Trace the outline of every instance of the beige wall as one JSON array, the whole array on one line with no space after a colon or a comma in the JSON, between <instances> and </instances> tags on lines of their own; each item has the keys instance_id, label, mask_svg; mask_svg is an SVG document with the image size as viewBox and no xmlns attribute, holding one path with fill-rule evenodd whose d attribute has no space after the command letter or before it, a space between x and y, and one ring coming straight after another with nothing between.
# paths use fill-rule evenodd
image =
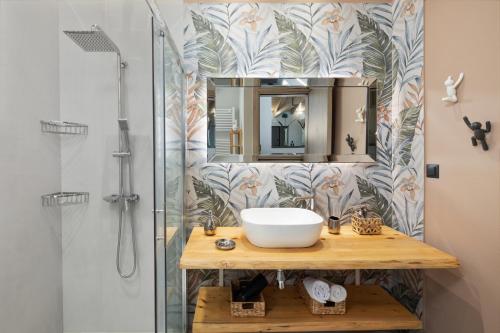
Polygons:
<instances>
[{"instance_id":1,"label":"beige wall","mask_svg":"<svg viewBox=\"0 0 500 333\"><path fill-rule=\"evenodd\" d=\"M439 163L441 170L441 179L425 179L425 236L427 242L457 256L463 265L460 269L451 271L427 271L425 301L425 333L500 333L500 103L500 0L453 1L427 0L425 12L426 37L425 54L426 135L425 139L426 163ZM486 152L478 147L472 147L470 141L471 132L462 121L463 115L468 115L472 121L492 120L493 130L488 136L490 151ZM444 93L443 82L448 75L452 74L456 77L461 70L465 73L465 79L459 90L460 103L453 106L445 106L440 100Z\"/></svg>"}]
</instances>

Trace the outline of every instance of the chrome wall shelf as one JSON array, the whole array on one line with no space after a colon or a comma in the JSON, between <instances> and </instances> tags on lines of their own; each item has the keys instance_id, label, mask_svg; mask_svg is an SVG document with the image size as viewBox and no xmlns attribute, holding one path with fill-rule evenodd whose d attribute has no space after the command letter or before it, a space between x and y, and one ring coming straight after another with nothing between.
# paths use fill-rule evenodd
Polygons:
<instances>
[{"instance_id":1,"label":"chrome wall shelf","mask_svg":"<svg viewBox=\"0 0 500 333\"><path fill-rule=\"evenodd\" d=\"M73 122L57 121L40 121L41 125L41 131L47 133L61 134L76 135L88 135L88 125Z\"/></svg>"},{"instance_id":2,"label":"chrome wall shelf","mask_svg":"<svg viewBox=\"0 0 500 333\"><path fill-rule=\"evenodd\" d=\"M55 193L47 194L41 196L42 202L42 206L46 207L55 206L73 205L78 204L88 203L89 199L89 192L57 192Z\"/></svg>"}]
</instances>

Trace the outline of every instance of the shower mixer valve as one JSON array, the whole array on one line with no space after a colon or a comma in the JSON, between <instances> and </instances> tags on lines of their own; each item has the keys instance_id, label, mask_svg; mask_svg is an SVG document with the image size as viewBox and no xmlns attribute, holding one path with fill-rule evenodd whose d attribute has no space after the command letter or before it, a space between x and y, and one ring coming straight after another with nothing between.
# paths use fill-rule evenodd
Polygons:
<instances>
[{"instance_id":1,"label":"shower mixer valve","mask_svg":"<svg viewBox=\"0 0 500 333\"><path fill-rule=\"evenodd\" d=\"M106 196L102 199L105 201L109 203L117 203L123 200L129 203L131 202L133 203L139 201L140 197L138 194L123 195L115 194L111 194L113 195Z\"/></svg>"}]
</instances>

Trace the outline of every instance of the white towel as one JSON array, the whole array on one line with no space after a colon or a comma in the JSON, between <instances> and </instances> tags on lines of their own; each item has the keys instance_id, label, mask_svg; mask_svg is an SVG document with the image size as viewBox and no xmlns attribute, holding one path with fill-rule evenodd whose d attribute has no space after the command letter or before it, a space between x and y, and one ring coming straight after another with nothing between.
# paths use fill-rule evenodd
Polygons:
<instances>
[{"instance_id":1,"label":"white towel","mask_svg":"<svg viewBox=\"0 0 500 333\"><path fill-rule=\"evenodd\" d=\"M323 304L327 302L331 296L330 285L327 283L321 280L309 277L308 277L303 280L304 286L310 297L315 300Z\"/></svg>"},{"instance_id":2,"label":"white towel","mask_svg":"<svg viewBox=\"0 0 500 333\"><path fill-rule=\"evenodd\" d=\"M345 300L347 296L347 292L345 288L341 285L331 284L330 287L330 295L329 300L336 303L341 302Z\"/></svg>"}]
</instances>

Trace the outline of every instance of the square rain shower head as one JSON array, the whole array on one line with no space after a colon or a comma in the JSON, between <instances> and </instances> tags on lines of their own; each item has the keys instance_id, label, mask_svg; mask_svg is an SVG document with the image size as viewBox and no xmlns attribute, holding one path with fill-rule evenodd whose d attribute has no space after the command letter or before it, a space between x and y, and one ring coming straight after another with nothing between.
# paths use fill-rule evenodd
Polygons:
<instances>
[{"instance_id":1,"label":"square rain shower head","mask_svg":"<svg viewBox=\"0 0 500 333\"><path fill-rule=\"evenodd\" d=\"M64 31L64 33L86 52L104 52L115 53L120 54L120 50L113 41L109 38L105 32L100 29L97 25L93 25L90 31Z\"/></svg>"}]
</instances>

